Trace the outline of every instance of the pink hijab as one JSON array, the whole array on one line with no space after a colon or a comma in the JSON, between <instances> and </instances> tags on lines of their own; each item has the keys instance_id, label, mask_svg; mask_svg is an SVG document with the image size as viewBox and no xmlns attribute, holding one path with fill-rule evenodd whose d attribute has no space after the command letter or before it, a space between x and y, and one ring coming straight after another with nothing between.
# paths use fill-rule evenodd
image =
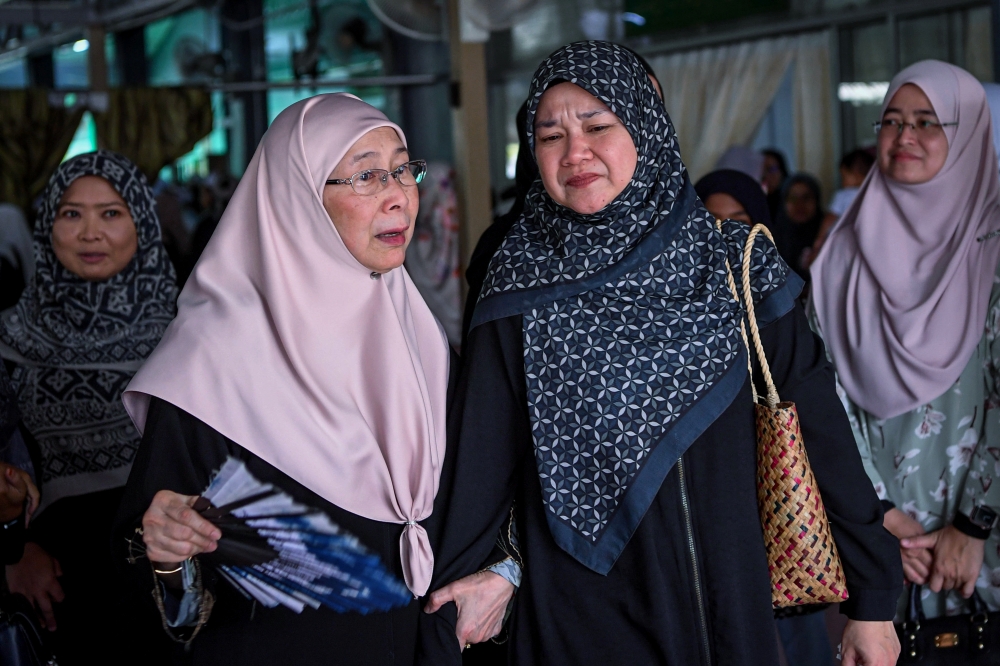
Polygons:
<instances>
[{"instance_id":1,"label":"pink hijab","mask_svg":"<svg viewBox=\"0 0 1000 666\"><path fill-rule=\"evenodd\" d=\"M916 85L928 96L941 122L958 122L957 127L945 127L950 152L940 172L926 184L908 185L885 178L877 167L872 169L850 208L835 226L812 269L814 303L824 338L829 346L841 382L852 401L878 418L886 419L907 412L940 396L957 380L982 337L1000 251L1000 238L978 239L1000 228L1000 185L989 110L983 86L965 70L939 61L922 61L903 70L893 80L883 103L883 112L898 89L909 82Z\"/></svg>"},{"instance_id":2,"label":"pink hijab","mask_svg":"<svg viewBox=\"0 0 1000 666\"><path fill-rule=\"evenodd\" d=\"M433 554L420 521L431 515L445 452L445 422L449 351L444 333L402 266L374 280L344 245L321 201L325 180L356 141L374 128L391 127L405 143L404 133L378 110L348 94L326 94L298 102L280 113L264 136L212 238L179 299L178 312L158 346L123 394L126 408L140 431L144 428L151 395L161 398L194 416L339 507L372 520L405 524L400 549L406 584L417 597L427 592L433 568Z\"/></svg>"}]
</instances>

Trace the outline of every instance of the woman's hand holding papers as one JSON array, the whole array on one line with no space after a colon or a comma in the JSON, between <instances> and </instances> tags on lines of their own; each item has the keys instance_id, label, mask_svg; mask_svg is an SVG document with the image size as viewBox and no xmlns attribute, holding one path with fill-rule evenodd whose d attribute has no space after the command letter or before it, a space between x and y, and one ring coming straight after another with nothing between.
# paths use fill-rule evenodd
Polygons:
<instances>
[{"instance_id":1,"label":"woman's hand holding papers","mask_svg":"<svg viewBox=\"0 0 1000 666\"><path fill-rule=\"evenodd\" d=\"M181 562L198 554L215 551L222 534L218 528L192 508L198 497L183 495L167 490L161 490L155 495L151 504L142 519L143 533L147 556L156 569L167 570L179 567Z\"/></svg>"}]
</instances>

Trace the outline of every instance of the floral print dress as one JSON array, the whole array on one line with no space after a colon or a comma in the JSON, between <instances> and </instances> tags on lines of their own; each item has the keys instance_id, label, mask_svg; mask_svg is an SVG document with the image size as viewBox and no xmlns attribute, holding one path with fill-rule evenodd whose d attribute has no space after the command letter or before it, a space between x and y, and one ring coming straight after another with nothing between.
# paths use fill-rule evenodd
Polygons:
<instances>
[{"instance_id":1,"label":"floral print dress","mask_svg":"<svg viewBox=\"0 0 1000 666\"><path fill-rule=\"evenodd\" d=\"M920 523L928 533L952 523L957 511L969 516L975 506L985 505L1000 513L1000 278L999 274L994 279L984 334L963 372L955 384L942 395L910 412L885 420L878 419L853 403L838 382L837 388L848 414L866 470L880 498L891 501L896 507ZM1000 610L1000 528L996 528L986 542L984 562L977 584L979 594L992 610ZM922 591L924 611L928 618L963 613L967 603L956 590L935 594L925 587ZM810 307L810 317L814 330L819 330L814 310ZM906 608L906 594L900 599L899 618Z\"/></svg>"}]
</instances>

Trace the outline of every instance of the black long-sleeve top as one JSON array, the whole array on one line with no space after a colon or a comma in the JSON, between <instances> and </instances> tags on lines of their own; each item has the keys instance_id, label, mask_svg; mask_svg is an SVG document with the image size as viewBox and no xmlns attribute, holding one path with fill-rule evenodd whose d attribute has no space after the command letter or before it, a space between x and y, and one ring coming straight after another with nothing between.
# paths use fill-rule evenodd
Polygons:
<instances>
[{"instance_id":1,"label":"black long-sleeve top","mask_svg":"<svg viewBox=\"0 0 1000 666\"><path fill-rule=\"evenodd\" d=\"M749 379L728 409L696 440L669 474L632 537L607 577L588 569L557 546L549 531L533 451L525 382L521 316L517 315L480 325L471 331L449 421L449 435L456 449L454 475L440 498L444 525L432 589L473 572L491 546L497 530L514 500L525 570L509 626L512 665L636 664L773 666L779 661L773 625L769 573L757 505L755 424ZM882 527L883 511L862 466L821 342L811 331L799 306L761 331L765 350L781 399L797 403L804 440L845 570L850 598L840 610L856 620L892 620L903 579L897 540ZM454 635L455 607L451 605L423 619L418 664L438 666L461 663Z\"/></svg>"},{"instance_id":2,"label":"black long-sleeve top","mask_svg":"<svg viewBox=\"0 0 1000 666\"><path fill-rule=\"evenodd\" d=\"M215 579L210 566L204 566L205 584L216 600L207 623L191 643L189 653L178 650L178 663L255 665L292 664L299 666L338 664L349 666L412 665L419 613L424 600L414 599L409 605L386 612L366 614L336 613L326 608L306 609L299 615L284 607L266 608L245 598L225 581ZM250 472L258 479L281 488L300 503L320 509L373 552L400 581L403 577L399 541L404 525L366 519L334 505L188 413L155 397L150 406L145 431L116 521L114 541L115 557L136 590L141 590L152 606L154 580L148 560L142 559L127 565L128 544L157 491L164 489L187 495L199 495L229 455L245 462ZM439 525L437 509L422 523L433 545Z\"/></svg>"}]
</instances>

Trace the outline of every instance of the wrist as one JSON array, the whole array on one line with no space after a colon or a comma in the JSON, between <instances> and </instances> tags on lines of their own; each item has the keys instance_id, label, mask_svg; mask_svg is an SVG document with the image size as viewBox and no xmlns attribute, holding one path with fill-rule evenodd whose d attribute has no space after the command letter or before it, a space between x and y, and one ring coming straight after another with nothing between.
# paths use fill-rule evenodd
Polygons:
<instances>
[{"instance_id":1,"label":"wrist","mask_svg":"<svg viewBox=\"0 0 1000 666\"><path fill-rule=\"evenodd\" d=\"M956 530L972 538L984 541L989 538L993 528L996 524L997 516L993 511L985 507L975 507L972 513L972 516L968 516L961 512L957 512L953 520L952 525Z\"/></svg>"},{"instance_id":2,"label":"wrist","mask_svg":"<svg viewBox=\"0 0 1000 666\"><path fill-rule=\"evenodd\" d=\"M23 526L24 512L23 508L20 513L10 518L11 514L7 514L7 516L0 517L0 531L9 532ZM4 518L8 518L5 521Z\"/></svg>"},{"instance_id":3,"label":"wrist","mask_svg":"<svg viewBox=\"0 0 1000 666\"><path fill-rule=\"evenodd\" d=\"M185 561L171 562L151 561L154 573L161 575L168 575L180 572L182 569Z\"/></svg>"},{"instance_id":4,"label":"wrist","mask_svg":"<svg viewBox=\"0 0 1000 666\"><path fill-rule=\"evenodd\" d=\"M150 560L150 563L155 576L167 586L173 588L179 588L183 587L183 573L186 565L189 560L185 560L178 562L163 562Z\"/></svg>"}]
</instances>

